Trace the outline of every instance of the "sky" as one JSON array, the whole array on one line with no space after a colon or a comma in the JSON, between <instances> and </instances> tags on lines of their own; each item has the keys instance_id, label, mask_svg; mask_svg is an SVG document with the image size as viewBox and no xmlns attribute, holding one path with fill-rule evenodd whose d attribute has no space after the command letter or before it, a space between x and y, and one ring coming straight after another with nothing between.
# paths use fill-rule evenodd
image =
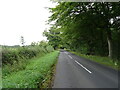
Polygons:
<instances>
[{"instance_id":1,"label":"sky","mask_svg":"<svg viewBox=\"0 0 120 90\"><path fill-rule=\"evenodd\" d=\"M55 7L56 5L56 3L54 3L48 0L0 0L0 45L11 45L9 46L16 45L20 45L20 37L23 36L25 41L25 45L27 45L31 44L32 41L37 42L43 40L47 40L47 38L42 36L42 34L45 29L51 27L48 25L46 25L46 20L47 22L48 18L51 14L48 9L44 8L47 7Z\"/></svg>"}]
</instances>

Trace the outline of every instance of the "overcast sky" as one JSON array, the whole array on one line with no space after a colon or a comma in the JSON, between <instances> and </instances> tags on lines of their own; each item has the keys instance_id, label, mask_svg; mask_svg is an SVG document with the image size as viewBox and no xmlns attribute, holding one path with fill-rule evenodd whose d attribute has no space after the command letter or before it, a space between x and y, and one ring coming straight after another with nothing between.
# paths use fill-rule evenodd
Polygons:
<instances>
[{"instance_id":1,"label":"overcast sky","mask_svg":"<svg viewBox=\"0 0 120 90\"><path fill-rule=\"evenodd\" d=\"M25 42L26 45L31 44L31 42L35 41L35 42L43 40L46 40L46 37L43 37L42 34L45 29L49 27L46 23L45 21L49 19L48 18L51 14L48 9L45 9L45 7L55 7L56 4L51 2L48 0L0 0L0 44L5 45L20 45L20 37L23 36L24 36Z\"/></svg>"}]
</instances>

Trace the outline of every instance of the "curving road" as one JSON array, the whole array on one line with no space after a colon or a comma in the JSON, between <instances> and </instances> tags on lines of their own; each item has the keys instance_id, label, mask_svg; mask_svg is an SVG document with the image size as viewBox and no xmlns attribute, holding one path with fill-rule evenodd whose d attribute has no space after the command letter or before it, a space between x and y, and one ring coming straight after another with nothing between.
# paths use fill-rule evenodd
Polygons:
<instances>
[{"instance_id":1,"label":"curving road","mask_svg":"<svg viewBox=\"0 0 120 90\"><path fill-rule=\"evenodd\" d=\"M53 88L118 88L118 71L112 69L97 63L83 58L66 51L62 50L61 50L57 66L56 71L56 72Z\"/></svg>"}]
</instances>

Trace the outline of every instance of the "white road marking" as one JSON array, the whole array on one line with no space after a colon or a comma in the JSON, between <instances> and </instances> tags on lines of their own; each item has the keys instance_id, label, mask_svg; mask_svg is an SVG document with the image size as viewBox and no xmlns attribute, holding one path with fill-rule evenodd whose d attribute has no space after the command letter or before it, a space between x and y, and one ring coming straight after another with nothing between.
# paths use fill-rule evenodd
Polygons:
<instances>
[{"instance_id":1,"label":"white road marking","mask_svg":"<svg viewBox=\"0 0 120 90\"><path fill-rule=\"evenodd\" d=\"M73 59L69 54L68 56L72 59Z\"/></svg>"},{"instance_id":2,"label":"white road marking","mask_svg":"<svg viewBox=\"0 0 120 90\"><path fill-rule=\"evenodd\" d=\"M75 62L87 71L87 72L92 73L92 72L85 67L77 61L75 59Z\"/></svg>"},{"instance_id":3,"label":"white road marking","mask_svg":"<svg viewBox=\"0 0 120 90\"><path fill-rule=\"evenodd\" d=\"M67 54L69 53L65 52L63 53Z\"/></svg>"}]
</instances>

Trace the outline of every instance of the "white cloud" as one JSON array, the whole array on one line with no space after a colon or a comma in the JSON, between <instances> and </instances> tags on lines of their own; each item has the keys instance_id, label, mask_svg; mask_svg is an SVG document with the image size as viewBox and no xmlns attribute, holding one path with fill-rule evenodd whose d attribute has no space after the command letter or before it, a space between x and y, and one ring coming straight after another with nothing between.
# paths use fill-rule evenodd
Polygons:
<instances>
[{"instance_id":1,"label":"white cloud","mask_svg":"<svg viewBox=\"0 0 120 90\"><path fill-rule=\"evenodd\" d=\"M36 41L46 40L46 37L43 37L42 34L45 29L49 27L48 25L44 25L47 23L45 21L49 19L47 18L51 15L47 9L44 8L47 7L55 7L56 4L51 2L48 0L0 0L0 34L1 32L0 39L0 44L11 45L16 45L20 44L20 37L21 35L25 37L24 38L26 42L26 44L30 44L33 41L38 42Z\"/></svg>"}]
</instances>

